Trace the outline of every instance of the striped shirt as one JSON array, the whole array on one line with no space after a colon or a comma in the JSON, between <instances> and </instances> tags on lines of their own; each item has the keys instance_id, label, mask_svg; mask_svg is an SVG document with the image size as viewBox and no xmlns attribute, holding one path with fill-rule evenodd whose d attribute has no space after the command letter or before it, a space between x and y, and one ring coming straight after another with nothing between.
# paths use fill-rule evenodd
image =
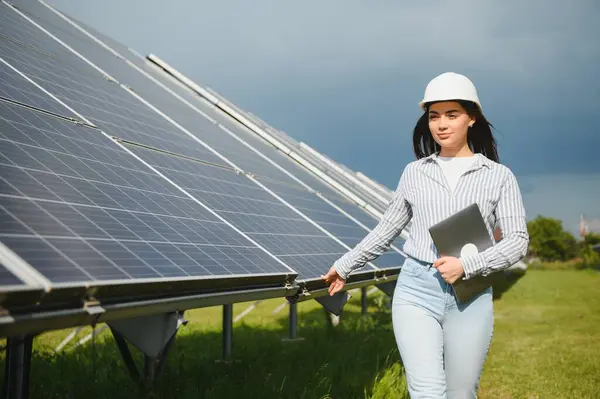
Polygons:
<instances>
[{"instance_id":1,"label":"striped shirt","mask_svg":"<svg viewBox=\"0 0 600 399\"><path fill-rule=\"evenodd\" d=\"M439 256L428 230L433 225L473 203L477 203L484 219L491 239L496 225L500 227L503 238L493 246L479 253L460 258L467 279L479 274L484 275L507 268L519 261L526 255L529 239L526 223L526 216L521 194L516 178L509 168L493 161L478 152L472 164L460 177L454 190L451 190L439 164L438 153L410 163L405 167L392 200L378 225L358 244L333 264L341 278L346 279L349 273L384 253L410 220L411 222L409 237L403 245L404 252L409 256L427 263L433 263Z\"/></svg>"}]
</instances>

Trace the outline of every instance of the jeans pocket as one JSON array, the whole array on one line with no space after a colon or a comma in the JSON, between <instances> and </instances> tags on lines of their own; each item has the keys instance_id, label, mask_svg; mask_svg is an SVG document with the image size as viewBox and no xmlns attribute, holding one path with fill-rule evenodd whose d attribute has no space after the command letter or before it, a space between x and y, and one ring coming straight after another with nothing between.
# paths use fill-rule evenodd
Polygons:
<instances>
[{"instance_id":1,"label":"jeans pocket","mask_svg":"<svg viewBox=\"0 0 600 399\"><path fill-rule=\"evenodd\" d=\"M410 259L407 259L401 268L400 274L403 275L410 277L417 277L423 272L424 268L423 266L414 261Z\"/></svg>"}]
</instances>

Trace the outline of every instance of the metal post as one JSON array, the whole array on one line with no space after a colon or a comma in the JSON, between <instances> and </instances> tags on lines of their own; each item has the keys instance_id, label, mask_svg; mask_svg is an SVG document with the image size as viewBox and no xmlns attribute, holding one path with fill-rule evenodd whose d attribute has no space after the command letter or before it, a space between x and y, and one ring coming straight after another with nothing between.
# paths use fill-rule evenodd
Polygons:
<instances>
[{"instance_id":1,"label":"metal post","mask_svg":"<svg viewBox=\"0 0 600 399\"><path fill-rule=\"evenodd\" d=\"M233 322L233 304L224 304L223 307L223 315L222 338L223 342L222 355L222 360L229 360L232 355L232 344Z\"/></svg>"},{"instance_id":2,"label":"metal post","mask_svg":"<svg viewBox=\"0 0 600 399\"><path fill-rule=\"evenodd\" d=\"M297 302L289 302L288 307L289 305L288 324L288 337L282 339L283 342L291 342L302 341L305 339L298 336L298 323Z\"/></svg>"},{"instance_id":3,"label":"metal post","mask_svg":"<svg viewBox=\"0 0 600 399\"><path fill-rule=\"evenodd\" d=\"M366 315L368 311L368 304L367 295L368 295L367 291L367 287L362 287L361 290L361 309L362 315Z\"/></svg>"},{"instance_id":4,"label":"metal post","mask_svg":"<svg viewBox=\"0 0 600 399\"><path fill-rule=\"evenodd\" d=\"M174 343L176 335L174 334L169 341L163 351L160 358L158 360L158 364L157 362L155 373L155 377L159 376L161 373L167 361L167 356L171 349Z\"/></svg>"},{"instance_id":5,"label":"metal post","mask_svg":"<svg viewBox=\"0 0 600 399\"><path fill-rule=\"evenodd\" d=\"M132 379L136 382L140 383L140 375L128 345L123 335L116 330L111 328L114 338L116 344L121 354L126 367L128 370Z\"/></svg>"},{"instance_id":6,"label":"metal post","mask_svg":"<svg viewBox=\"0 0 600 399\"><path fill-rule=\"evenodd\" d=\"M293 340L297 339L298 334L297 327L298 318L297 317L297 303L291 303L289 307L289 340Z\"/></svg>"},{"instance_id":7,"label":"metal post","mask_svg":"<svg viewBox=\"0 0 600 399\"><path fill-rule=\"evenodd\" d=\"M5 363L5 376L2 394L3 398L18 399L27 399L29 396L29 379L30 373L33 342L33 336L20 336L18 337L12 337L7 339L7 345Z\"/></svg>"},{"instance_id":8,"label":"metal post","mask_svg":"<svg viewBox=\"0 0 600 399\"><path fill-rule=\"evenodd\" d=\"M154 358L144 355L144 376L145 380L143 384L150 388L154 384L155 378L155 374L156 366L158 363L158 359Z\"/></svg>"}]
</instances>

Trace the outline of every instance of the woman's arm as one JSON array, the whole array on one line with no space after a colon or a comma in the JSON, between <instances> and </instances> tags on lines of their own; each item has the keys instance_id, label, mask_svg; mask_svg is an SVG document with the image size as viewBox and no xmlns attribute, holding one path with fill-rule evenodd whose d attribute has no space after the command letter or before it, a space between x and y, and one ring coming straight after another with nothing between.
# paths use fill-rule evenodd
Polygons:
<instances>
[{"instance_id":1,"label":"woman's arm","mask_svg":"<svg viewBox=\"0 0 600 399\"><path fill-rule=\"evenodd\" d=\"M478 254L460 258L465 274L465 278L467 279L479 274L486 275L492 272L506 269L520 260L526 255L529 242L529 237L527 229L525 211L521 195L516 178L509 169L508 175L503 184L499 201L495 212L503 237L497 244Z\"/></svg>"},{"instance_id":2,"label":"woman's arm","mask_svg":"<svg viewBox=\"0 0 600 399\"><path fill-rule=\"evenodd\" d=\"M412 216L412 211L406 199L405 192L405 184L407 167L403 172L396 190L392 201L377 226L358 244L351 250L335 262L333 266L341 278L345 280L351 271L363 266L368 262L376 258L388 250L391 244L410 220Z\"/></svg>"}]
</instances>

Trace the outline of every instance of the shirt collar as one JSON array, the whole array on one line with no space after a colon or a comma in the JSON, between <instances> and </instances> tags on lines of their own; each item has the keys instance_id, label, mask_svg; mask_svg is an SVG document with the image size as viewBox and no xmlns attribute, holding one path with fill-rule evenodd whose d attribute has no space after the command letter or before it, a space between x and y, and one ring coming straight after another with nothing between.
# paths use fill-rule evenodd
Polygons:
<instances>
[{"instance_id":1,"label":"shirt collar","mask_svg":"<svg viewBox=\"0 0 600 399\"><path fill-rule=\"evenodd\" d=\"M480 153L475 153L474 155L476 159L475 165L476 169L485 166L491 169L493 164L493 161L492 161L482 154ZM437 159L439 155L439 151L438 151L424 158L423 159L424 163L429 163L433 162L437 163Z\"/></svg>"}]
</instances>

